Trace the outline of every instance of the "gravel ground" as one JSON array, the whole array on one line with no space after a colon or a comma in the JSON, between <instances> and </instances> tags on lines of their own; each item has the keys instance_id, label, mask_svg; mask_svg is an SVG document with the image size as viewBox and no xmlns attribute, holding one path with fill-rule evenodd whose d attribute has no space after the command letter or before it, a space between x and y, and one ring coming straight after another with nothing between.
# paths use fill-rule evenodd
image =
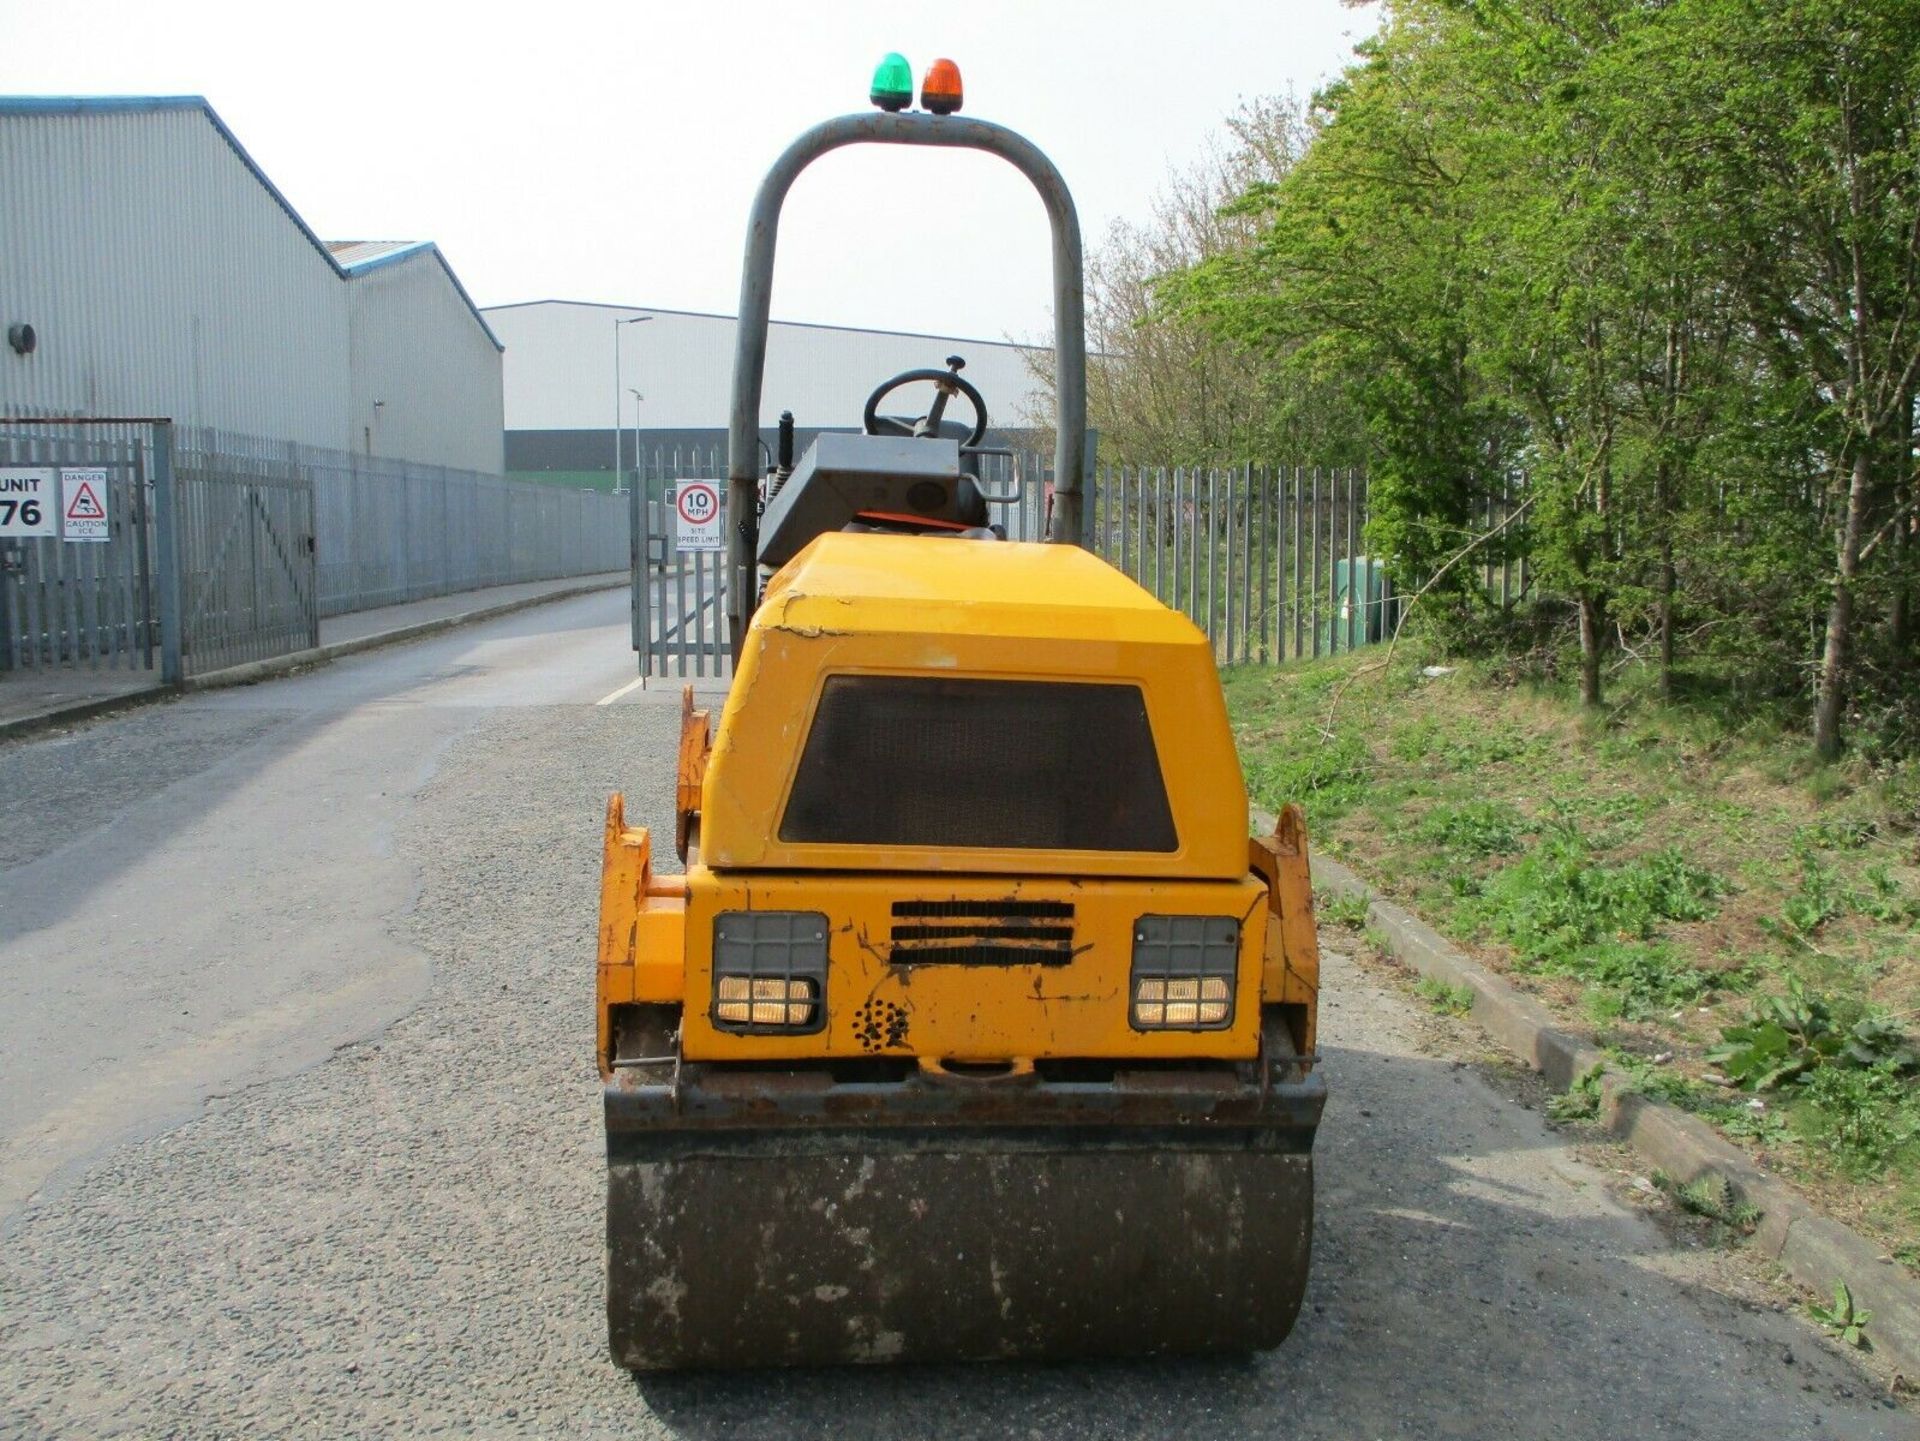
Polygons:
<instances>
[{"instance_id":1,"label":"gravel ground","mask_svg":"<svg viewBox=\"0 0 1920 1441\"><path fill-rule=\"evenodd\" d=\"M1437 1053L1433 1020L1353 964L1332 960L1322 1029L1333 1096L1321 1135L1317 1251L1307 1312L1285 1348L1251 1362L859 1370L635 1381L605 1360L602 1335L599 1111L591 1060L591 963L601 813L606 790L625 784L635 818L664 828L676 710L666 706L536 707L494 714L452 748L398 839L423 884L406 939L432 956L435 977L424 1003L380 1034L299 1075L242 1090L175 1131L117 1151L15 1227L0 1257L0 1434L12 1436L226 1436L1127 1437L1915 1437L1914 1417L1883 1402L1867 1377L1720 1255L1676 1245L1595 1166L1468 1062Z\"/></svg>"},{"instance_id":2,"label":"gravel ground","mask_svg":"<svg viewBox=\"0 0 1920 1441\"><path fill-rule=\"evenodd\" d=\"M120 811L187 778L202 776L208 769L297 720L289 714L269 712L196 713L191 726L181 725L179 707L160 703L114 718L110 724L87 724L13 744L32 751L37 764L10 764L5 767L7 805L0 807L0 870L49 857L45 839L50 834L82 835Z\"/></svg>"}]
</instances>

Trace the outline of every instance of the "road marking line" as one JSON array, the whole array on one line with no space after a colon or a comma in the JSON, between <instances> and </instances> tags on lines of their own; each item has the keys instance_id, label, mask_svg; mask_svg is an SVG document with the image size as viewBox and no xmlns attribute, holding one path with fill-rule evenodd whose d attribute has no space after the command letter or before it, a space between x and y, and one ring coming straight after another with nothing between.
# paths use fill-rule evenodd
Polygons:
<instances>
[{"instance_id":1,"label":"road marking line","mask_svg":"<svg viewBox=\"0 0 1920 1441\"><path fill-rule=\"evenodd\" d=\"M605 706L614 702L643 685L646 677L638 677L631 681L596 702L597 706Z\"/></svg>"}]
</instances>

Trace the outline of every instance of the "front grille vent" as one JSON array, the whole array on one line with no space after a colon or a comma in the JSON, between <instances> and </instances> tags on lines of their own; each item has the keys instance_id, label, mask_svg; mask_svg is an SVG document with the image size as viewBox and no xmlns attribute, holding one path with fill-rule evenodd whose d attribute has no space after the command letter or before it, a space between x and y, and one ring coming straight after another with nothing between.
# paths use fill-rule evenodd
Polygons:
<instances>
[{"instance_id":1,"label":"front grille vent","mask_svg":"<svg viewBox=\"0 0 1920 1441\"><path fill-rule=\"evenodd\" d=\"M1073 905L1062 901L986 900L902 901L893 903L890 962L896 965L1066 965L1073 957Z\"/></svg>"}]
</instances>

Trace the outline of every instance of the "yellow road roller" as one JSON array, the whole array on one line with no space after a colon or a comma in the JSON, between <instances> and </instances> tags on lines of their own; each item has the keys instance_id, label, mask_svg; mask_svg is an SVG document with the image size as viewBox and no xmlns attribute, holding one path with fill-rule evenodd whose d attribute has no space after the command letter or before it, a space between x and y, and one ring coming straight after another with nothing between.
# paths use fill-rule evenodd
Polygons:
<instances>
[{"instance_id":1,"label":"yellow road roller","mask_svg":"<svg viewBox=\"0 0 1920 1441\"><path fill-rule=\"evenodd\" d=\"M774 167L755 207L743 280L727 510L734 675L716 718L684 696L673 843L685 873L661 874L649 831L628 826L619 794L607 807L599 942L597 1051L607 1136L607 1309L613 1358L636 1371L862 1362L1246 1352L1278 1345L1296 1318L1308 1272L1313 1200L1311 1148L1326 1092L1314 1063L1318 962L1305 834L1291 806L1272 835L1248 839L1247 799L1209 643L1191 623L1077 544L1085 424L1079 233L1065 185L1040 151L1006 129L959 117L957 74L938 111L843 116L804 134ZM955 364L893 378L868 398L865 434L825 434L763 473L758 426L774 233L785 187L817 154L853 142L971 147L1009 159L1034 181L1054 223L1057 453L1047 543L1001 540L982 470L986 407ZM886 409L888 393L911 381L935 387L928 412L909 420ZM946 418L952 400L972 406L971 425Z\"/></svg>"}]
</instances>

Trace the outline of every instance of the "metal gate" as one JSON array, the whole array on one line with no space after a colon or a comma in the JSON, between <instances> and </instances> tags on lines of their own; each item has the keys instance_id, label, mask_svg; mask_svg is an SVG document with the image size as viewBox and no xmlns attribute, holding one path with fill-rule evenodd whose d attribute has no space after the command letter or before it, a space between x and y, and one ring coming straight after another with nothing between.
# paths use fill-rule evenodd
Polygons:
<instances>
[{"instance_id":1,"label":"metal gate","mask_svg":"<svg viewBox=\"0 0 1920 1441\"><path fill-rule=\"evenodd\" d=\"M632 623L633 643L642 677L725 677L731 670L726 604L727 568L725 551L681 550L676 542L675 507L681 480L712 479L724 495L726 466L718 447L656 450L639 458L639 479L630 501L633 507L633 560Z\"/></svg>"},{"instance_id":2,"label":"metal gate","mask_svg":"<svg viewBox=\"0 0 1920 1441\"><path fill-rule=\"evenodd\" d=\"M0 422L0 465L47 471L56 510L67 471L105 471L106 540L78 540L79 527L58 516L52 535L0 539L0 671L30 671L59 667L153 670L159 634L154 574L153 425L138 421L50 421L8 419Z\"/></svg>"},{"instance_id":3,"label":"metal gate","mask_svg":"<svg viewBox=\"0 0 1920 1441\"><path fill-rule=\"evenodd\" d=\"M632 635L642 677L725 677L732 672L726 612L727 565L724 552L681 550L676 541L676 500L681 480L710 479L725 493L726 461L720 446L652 450L638 456L639 486L633 493L633 554ZM1018 457L998 455L980 457L980 480L989 495L1017 497L1007 503L990 505L989 520L1013 540L1040 540L1045 532L1052 465L1037 452L1022 452Z\"/></svg>"},{"instance_id":4,"label":"metal gate","mask_svg":"<svg viewBox=\"0 0 1920 1441\"><path fill-rule=\"evenodd\" d=\"M316 647L319 643L313 479L293 457L237 453L231 440L219 450L183 437L174 459L178 552L181 559L181 652L184 672L191 675Z\"/></svg>"}]
</instances>

